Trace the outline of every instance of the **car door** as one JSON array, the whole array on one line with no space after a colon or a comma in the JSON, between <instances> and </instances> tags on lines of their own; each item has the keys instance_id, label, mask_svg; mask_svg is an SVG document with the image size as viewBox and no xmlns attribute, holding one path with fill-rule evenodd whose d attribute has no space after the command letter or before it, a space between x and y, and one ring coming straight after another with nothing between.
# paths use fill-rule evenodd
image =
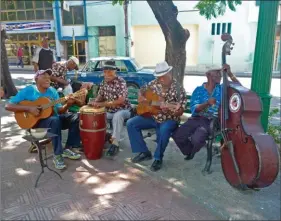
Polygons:
<instances>
[{"instance_id":1,"label":"car door","mask_svg":"<svg viewBox=\"0 0 281 221\"><path fill-rule=\"evenodd\" d=\"M118 60L114 62L117 68L117 75L121 77L127 82L127 86L130 87L138 88L140 84L139 85L140 81L139 77L135 71L131 69L129 65L127 67L127 65L129 61L125 60Z\"/></svg>"}]
</instances>

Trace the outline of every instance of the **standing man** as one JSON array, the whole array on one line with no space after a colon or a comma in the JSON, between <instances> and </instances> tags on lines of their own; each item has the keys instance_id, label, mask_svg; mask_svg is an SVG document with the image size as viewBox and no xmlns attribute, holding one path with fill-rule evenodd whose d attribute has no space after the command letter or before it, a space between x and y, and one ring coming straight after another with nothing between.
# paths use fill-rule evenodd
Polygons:
<instances>
[{"instance_id":1,"label":"standing man","mask_svg":"<svg viewBox=\"0 0 281 221\"><path fill-rule=\"evenodd\" d=\"M119 150L119 143L124 123L124 120L130 118L131 114L130 109L131 111L131 105L128 99L128 90L124 79L116 75L116 67L114 61L107 61L103 67L104 75L104 80L100 85L100 87L97 98L93 102L89 104L95 107L105 107L107 112L107 119L112 119L113 132L111 139L111 145L107 153L108 156L113 156L117 154Z\"/></svg>"},{"instance_id":2,"label":"standing man","mask_svg":"<svg viewBox=\"0 0 281 221\"><path fill-rule=\"evenodd\" d=\"M17 51L17 56L18 60L17 67L20 66L23 68L24 67L23 58L23 49L21 45L19 45L19 47Z\"/></svg>"},{"instance_id":3,"label":"standing man","mask_svg":"<svg viewBox=\"0 0 281 221\"><path fill-rule=\"evenodd\" d=\"M55 57L55 53L49 46L49 38L47 37L43 37L42 40L42 47L37 48L35 54L33 58L34 71L36 72L39 70L53 69L52 68L52 66L55 61L56 61Z\"/></svg>"},{"instance_id":4,"label":"standing man","mask_svg":"<svg viewBox=\"0 0 281 221\"><path fill-rule=\"evenodd\" d=\"M229 65L225 64L222 68L210 70L206 72L207 80L203 85L196 88L192 94L190 104L192 116L181 126L174 132L173 137L175 142L181 151L186 157L185 158L186 160L190 160L194 158L195 153L199 151L205 144L206 140L210 133L210 124L213 119L218 117L218 112L221 102L221 97L222 85L220 85L221 79L221 73L222 69L226 70L228 75L233 82L240 83L235 76L231 71Z\"/></svg>"},{"instance_id":5,"label":"standing man","mask_svg":"<svg viewBox=\"0 0 281 221\"><path fill-rule=\"evenodd\" d=\"M152 81L146 86L140 90L138 101L140 103L145 103L146 101L144 94L147 89L151 90L163 99L163 104L160 106L161 110L158 114L151 117L136 116L127 121L127 128L130 142L133 153L138 153L138 155L132 159L132 162L137 163L141 162L145 160L149 160L153 157L150 151L149 151L143 138L141 130L146 129L155 128L157 136L157 147L154 154L154 161L151 167L151 171L156 171L162 168L162 161L166 147L173 132L177 127L184 110L186 102L186 95L185 91L173 78L171 71L173 67L168 66L167 62L163 62L156 65L155 76L157 79ZM164 103L175 103L176 108L168 108Z\"/></svg>"}]
</instances>

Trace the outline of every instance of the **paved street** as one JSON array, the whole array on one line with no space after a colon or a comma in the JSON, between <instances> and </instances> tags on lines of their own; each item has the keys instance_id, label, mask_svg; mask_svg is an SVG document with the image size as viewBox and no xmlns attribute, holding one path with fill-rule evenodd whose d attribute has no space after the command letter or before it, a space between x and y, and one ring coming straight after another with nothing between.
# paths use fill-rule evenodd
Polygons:
<instances>
[{"instance_id":1,"label":"paved street","mask_svg":"<svg viewBox=\"0 0 281 221\"><path fill-rule=\"evenodd\" d=\"M199 85L203 83L206 79L206 77L204 76L188 76L188 75L184 77L184 86L187 92L190 93ZM18 84L20 84L20 85L25 83L25 81L29 81L33 79L34 74L30 74L33 72L22 71L19 69L20 70L11 72L12 76L13 79L17 79ZM274 78L273 80L272 78L271 89L271 94L275 97L281 97L280 84L280 79L278 78ZM245 87L250 88L251 86L251 78L247 77L246 78L242 77L238 78Z\"/></svg>"}]
</instances>

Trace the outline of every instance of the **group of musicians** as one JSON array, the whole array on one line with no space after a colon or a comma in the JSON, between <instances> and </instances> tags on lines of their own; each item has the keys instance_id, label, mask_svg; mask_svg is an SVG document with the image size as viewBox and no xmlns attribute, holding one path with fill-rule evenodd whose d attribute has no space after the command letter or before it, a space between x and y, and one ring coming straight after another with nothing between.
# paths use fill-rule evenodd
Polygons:
<instances>
[{"instance_id":1,"label":"group of musicians","mask_svg":"<svg viewBox=\"0 0 281 221\"><path fill-rule=\"evenodd\" d=\"M137 116L132 116L132 107L128 98L128 91L125 80L116 74L116 67L114 61L107 61L104 67L104 80L100 85L97 97L87 104L94 107L105 107L107 112L107 118L112 120L113 133L108 138L110 145L107 151L107 155L114 156L119 152L120 136L123 129L124 121L128 119L126 124L132 151L136 155L132 158L132 162L137 163L152 159L152 155L143 139L142 130L145 129L155 128L157 137L157 146L154 155L154 161L151 166L151 170L154 171L161 169L165 150L171 137L172 137L177 145L188 160L193 158L195 153L203 147L210 132L210 125L211 117L217 117L217 113L220 105L221 97L221 71L226 70L230 79L235 82L239 83L235 76L231 71L229 65L224 65L222 68L210 70L206 72L207 81L196 88L192 94L190 103L192 115L183 125L179 126L180 118L184 111L187 100L184 88L173 79L172 72L173 67L169 66L166 62L162 62L156 65L155 74L156 79L151 82L140 90L138 100L139 103L146 103L145 91L149 89L162 98L162 102L160 106L161 110L158 114L151 117ZM85 102L71 96L64 105L58 104L54 106L54 115L39 122L35 127L42 128L50 128L50 132L59 135L52 139L54 150L54 156L53 161L56 168L61 169L65 168L64 158L74 159L78 159L82 156L72 149L81 145L81 141L79 133L79 117L77 113L72 113L68 111L69 107L76 105L82 106ZM57 90L49 85L64 84L69 84L56 76L58 72L48 69L46 70L38 70L35 75L36 84L27 87L19 91L16 96L12 97L6 105L7 110L15 112L28 112L36 116L40 115L40 108L32 106L25 106L18 104L25 100L34 101L41 97L46 97L56 101L59 97ZM68 136L66 144L64 148L62 146L61 130L68 129ZM72 57L68 62L70 70L76 68L77 61ZM173 107L165 105L167 103L174 103ZM58 70L63 66L55 65ZM87 83L86 87L91 87Z\"/></svg>"}]
</instances>

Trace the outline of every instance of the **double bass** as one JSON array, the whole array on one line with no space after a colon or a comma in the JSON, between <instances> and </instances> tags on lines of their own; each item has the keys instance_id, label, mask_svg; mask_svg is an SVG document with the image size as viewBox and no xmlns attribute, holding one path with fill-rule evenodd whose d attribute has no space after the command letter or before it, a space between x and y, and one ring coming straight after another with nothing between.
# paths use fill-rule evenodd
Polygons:
<instances>
[{"instance_id":1,"label":"double bass","mask_svg":"<svg viewBox=\"0 0 281 221\"><path fill-rule=\"evenodd\" d=\"M262 110L262 104L258 95L254 92L244 87L238 83L228 81L227 73L224 69L223 74L223 81L220 116L221 133L223 138L224 143L221 149L221 162L223 173L229 184L236 188L244 190L247 189L258 189L266 187L272 184L278 175L279 169L279 154L278 147L273 138L269 135L265 133L260 121ZM232 36L228 34L222 34L221 39L225 42L222 49L222 64L226 64L226 55L230 55L234 45Z\"/></svg>"}]
</instances>

